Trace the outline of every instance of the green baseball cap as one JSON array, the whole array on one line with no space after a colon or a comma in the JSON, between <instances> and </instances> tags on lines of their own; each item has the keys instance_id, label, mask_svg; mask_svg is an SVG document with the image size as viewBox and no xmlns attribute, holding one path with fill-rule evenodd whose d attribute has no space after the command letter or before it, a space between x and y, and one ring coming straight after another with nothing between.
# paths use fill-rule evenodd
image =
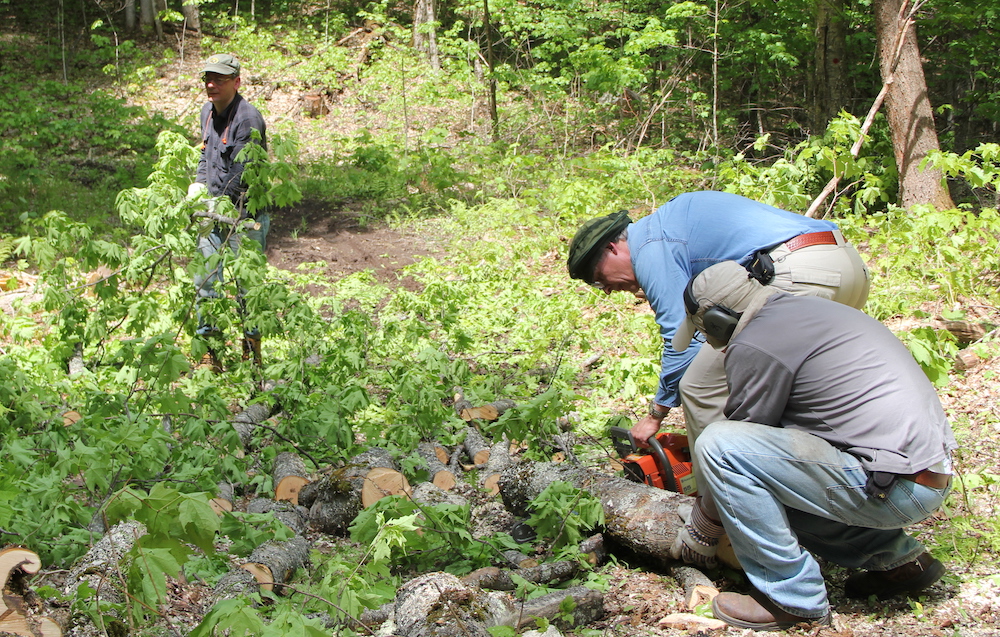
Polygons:
<instances>
[{"instance_id":1,"label":"green baseball cap","mask_svg":"<svg viewBox=\"0 0 1000 637\"><path fill-rule=\"evenodd\" d=\"M617 238L632 221L629 217L627 210L621 210L612 214L592 219L584 223L576 233L570 245L567 263L569 273L571 278L583 280L589 284L593 284L593 275L595 267L605 245Z\"/></svg>"},{"instance_id":2,"label":"green baseball cap","mask_svg":"<svg viewBox=\"0 0 1000 637\"><path fill-rule=\"evenodd\" d=\"M241 67L240 63L232 54L217 54L208 58L203 69L203 73L215 73L228 76L235 75L239 75Z\"/></svg>"}]
</instances>

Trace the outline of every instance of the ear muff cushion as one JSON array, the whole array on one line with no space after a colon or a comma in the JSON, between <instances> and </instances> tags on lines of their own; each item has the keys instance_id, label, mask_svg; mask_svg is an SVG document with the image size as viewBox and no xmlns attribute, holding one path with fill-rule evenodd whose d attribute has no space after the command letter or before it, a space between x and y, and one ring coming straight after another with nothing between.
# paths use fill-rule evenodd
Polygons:
<instances>
[{"instance_id":1,"label":"ear muff cushion","mask_svg":"<svg viewBox=\"0 0 1000 637\"><path fill-rule=\"evenodd\" d=\"M722 306L712 306L706 310L703 316L704 331L706 335L716 341L723 343L727 343L730 339L736 328L740 319L740 315Z\"/></svg>"}]
</instances>

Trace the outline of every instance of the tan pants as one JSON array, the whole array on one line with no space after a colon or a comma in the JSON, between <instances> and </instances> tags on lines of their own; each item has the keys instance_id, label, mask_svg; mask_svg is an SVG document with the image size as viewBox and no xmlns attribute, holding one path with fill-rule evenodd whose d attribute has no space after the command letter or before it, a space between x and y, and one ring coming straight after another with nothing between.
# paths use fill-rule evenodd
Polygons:
<instances>
[{"instance_id":1,"label":"tan pants","mask_svg":"<svg viewBox=\"0 0 1000 637\"><path fill-rule=\"evenodd\" d=\"M855 248L846 243L839 230L834 232L839 245L817 245L807 247L791 252L783 243L770 252L775 265L775 277L771 285L795 295L821 296L860 309L865 305L869 291L869 273L864 262ZM704 343L694 358L680 381L679 388L690 444L711 423L725 419L723 411L729 394L724 367L724 353ZM789 325L794 325L794 317L788 317Z\"/></svg>"}]
</instances>

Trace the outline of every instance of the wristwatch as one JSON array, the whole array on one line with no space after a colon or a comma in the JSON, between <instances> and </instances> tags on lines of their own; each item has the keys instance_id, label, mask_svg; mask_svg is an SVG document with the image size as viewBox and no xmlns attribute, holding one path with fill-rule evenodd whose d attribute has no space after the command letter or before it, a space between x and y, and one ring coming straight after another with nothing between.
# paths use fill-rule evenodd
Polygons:
<instances>
[{"instance_id":1,"label":"wristwatch","mask_svg":"<svg viewBox=\"0 0 1000 637\"><path fill-rule=\"evenodd\" d=\"M649 406L648 412L650 416L661 419L667 416L668 412L659 410L657 404L651 402Z\"/></svg>"}]
</instances>

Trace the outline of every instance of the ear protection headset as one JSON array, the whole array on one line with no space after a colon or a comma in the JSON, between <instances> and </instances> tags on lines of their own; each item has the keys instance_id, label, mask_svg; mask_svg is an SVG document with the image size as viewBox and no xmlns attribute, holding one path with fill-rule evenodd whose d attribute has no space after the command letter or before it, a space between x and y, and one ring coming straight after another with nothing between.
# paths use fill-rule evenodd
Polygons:
<instances>
[{"instance_id":1,"label":"ear protection headset","mask_svg":"<svg viewBox=\"0 0 1000 637\"><path fill-rule=\"evenodd\" d=\"M702 320L704 326L703 331L707 337L721 343L728 343L732 336L743 313L736 312L722 305L714 305L707 308L703 315ZM699 303L695 298L692 288L695 277L691 277L684 291L683 297L686 310L691 317L695 316L699 309Z\"/></svg>"}]
</instances>

